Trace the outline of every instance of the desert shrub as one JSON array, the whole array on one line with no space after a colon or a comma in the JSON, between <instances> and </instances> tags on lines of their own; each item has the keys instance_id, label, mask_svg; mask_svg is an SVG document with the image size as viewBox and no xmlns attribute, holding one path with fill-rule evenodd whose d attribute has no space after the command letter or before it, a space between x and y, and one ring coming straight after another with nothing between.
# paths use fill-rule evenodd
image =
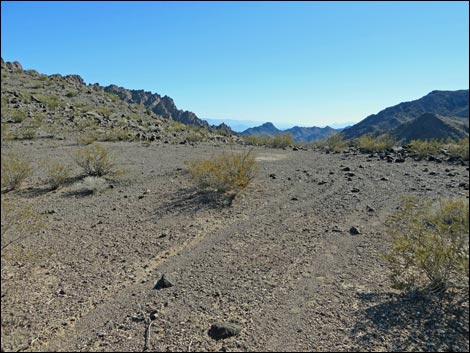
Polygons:
<instances>
[{"instance_id":1,"label":"desert shrub","mask_svg":"<svg viewBox=\"0 0 470 353\"><path fill-rule=\"evenodd\" d=\"M22 111L18 110L15 110L11 112L11 119L12 119L14 123L20 123L24 121L27 117L26 113Z\"/></svg>"},{"instance_id":2,"label":"desert shrub","mask_svg":"<svg viewBox=\"0 0 470 353\"><path fill-rule=\"evenodd\" d=\"M39 215L33 211L31 207L22 205L23 206L18 206L11 203L7 202L2 199L1 202L1 251L3 252L5 248L24 239L38 231L42 226Z\"/></svg>"},{"instance_id":3,"label":"desert shrub","mask_svg":"<svg viewBox=\"0 0 470 353\"><path fill-rule=\"evenodd\" d=\"M7 192L14 190L20 187L23 182L32 172L32 168L29 161L28 161L23 157L13 152L9 152L1 155L1 187L2 191Z\"/></svg>"},{"instance_id":4,"label":"desert shrub","mask_svg":"<svg viewBox=\"0 0 470 353\"><path fill-rule=\"evenodd\" d=\"M238 192L242 189L247 187L254 178L256 171L256 161L251 149L249 152L237 154L232 151L231 153L224 152L218 155L214 155L210 158L206 160L201 160L186 162L191 175L201 189L211 189L220 192Z\"/></svg>"},{"instance_id":5,"label":"desert shrub","mask_svg":"<svg viewBox=\"0 0 470 353\"><path fill-rule=\"evenodd\" d=\"M90 130L84 132L77 137L77 143L80 145L89 145L98 140L99 134L94 130Z\"/></svg>"},{"instance_id":6,"label":"desert shrub","mask_svg":"<svg viewBox=\"0 0 470 353\"><path fill-rule=\"evenodd\" d=\"M111 108L105 107L100 107L95 110L100 114L101 114L105 116L109 116L113 114L114 112L115 111Z\"/></svg>"},{"instance_id":7,"label":"desert shrub","mask_svg":"<svg viewBox=\"0 0 470 353\"><path fill-rule=\"evenodd\" d=\"M325 142L326 147L331 151L338 152L340 152L346 149L349 145L349 141L344 139L342 135L340 134L335 134L327 139Z\"/></svg>"},{"instance_id":8,"label":"desert shrub","mask_svg":"<svg viewBox=\"0 0 470 353\"><path fill-rule=\"evenodd\" d=\"M88 146L84 147L78 151L75 155L75 160L78 165L82 168L87 175L92 176L102 176L116 173L115 164L109 154L108 150L100 144L94 142Z\"/></svg>"},{"instance_id":9,"label":"desert shrub","mask_svg":"<svg viewBox=\"0 0 470 353\"><path fill-rule=\"evenodd\" d=\"M9 131L7 124L2 123L1 126L1 142L3 146L4 141L11 140L12 140L14 136L13 135L11 131Z\"/></svg>"},{"instance_id":10,"label":"desert shrub","mask_svg":"<svg viewBox=\"0 0 470 353\"><path fill-rule=\"evenodd\" d=\"M75 184L72 189L72 193L91 194L95 194L100 193L104 191L109 188L109 184L104 178L92 176L88 176L83 179L80 183Z\"/></svg>"},{"instance_id":11,"label":"desert shrub","mask_svg":"<svg viewBox=\"0 0 470 353\"><path fill-rule=\"evenodd\" d=\"M65 95L66 97L71 98L75 97L79 94L75 91L68 91Z\"/></svg>"},{"instance_id":12,"label":"desert shrub","mask_svg":"<svg viewBox=\"0 0 470 353\"><path fill-rule=\"evenodd\" d=\"M388 219L388 232L393 240L391 252L386 256L392 272L392 280L395 287L402 289L416 289L422 287L432 290L442 291L453 286L468 285L469 255L469 204L467 199L442 199L435 203L429 202L423 205L418 204L415 198L406 197L399 212Z\"/></svg>"},{"instance_id":13,"label":"desert shrub","mask_svg":"<svg viewBox=\"0 0 470 353\"><path fill-rule=\"evenodd\" d=\"M245 143L250 145L261 146L266 146L274 148L282 148L294 145L297 145L293 138L291 134L286 133L284 134L278 134L271 136L256 135L244 136Z\"/></svg>"},{"instance_id":14,"label":"desert shrub","mask_svg":"<svg viewBox=\"0 0 470 353\"><path fill-rule=\"evenodd\" d=\"M120 101L121 101L120 97L116 94L108 92L105 92L105 93L110 100L111 101L116 103Z\"/></svg>"},{"instance_id":15,"label":"desert shrub","mask_svg":"<svg viewBox=\"0 0 470 353\"><path fill-rule=\"evenodd\" d=\"M69 179L71 172L70 166L64 164L59 162L54 162L47 165L47 181L53 189L57 189L61 186Z\"/></svg>"},{"instance_id":16,"label":"desert shrub","mask_svg":"<svg viewBox=\"0 0 470 353\"><path fill-rule=\"evenodd\" d=\"M101 141L124 141L133 139L129 136L129 130L125 129L117 128L108 128L102 133L96 135L97 139Z\"/></svg>"},{"instance_id":17,"label":"desert shrub","mask_svg":"<svg viewBox=\"0 0 470 353\"><path fill-rule=\"evenodd\" d=\"M269 140L269 138L268 136L256 135L250 135L248 136L244 136L245 143L250 144L248 145L260 146L267 145Z\"/></svg>"},{"instance_id":18,"label":"desert shrub","mask_svg":"<svg viewBox=\"0 0 470 353\"><path fill-rule=\"evenodd\" d=\"M275 148L282 148L287 147L292 145L296 145L296 143L293 139L292 135L288 133L285 133L281 134L277 134L272 137L268 142L268 146Z\"/></svg>"},{"instance_id":19,"label":"desert shrub","mask_svg":"<svg viewBox=\"0 0 470 353\"><path fill-rule=\"evenodd\" d=\"M383 152L393 147L397 143L394 139L387 134L382 135L377 137L373 137L372 135L363 135L356 139L356 145L361 151L366 152Z\"/></svg>"},{"instance_id":20,"label":"desert shrub","mask_svg":"<svg viewBox=\"0 0 470 353\"><path fill-rule=\"evenodd\" d=\"M469 137L462 139L461 140L454 143L450 143L448 147L450 153L452 157L460 157L464 160L469 160Z\"/></svg>"},{"instance_id":21,"label":"desert shrub","mask_svg":"<svg viewBox=\"0 0 470 353\"><path fill-rule=\"evenodd\" d=\"M35 138L37 133L37 132L36 128L30 127L25 127L20 130L21 133L17 138L25 140L30 140Z\"/></svg>"},{"instance_id":22,"label":"desert shrub","mask_svg":"<svg viewBox=\"0 0 470 353\"><path fill-rule=\"evenodd\" d=\"M204 141L205 139L205 135L204 137L203 133L196 131L190 131L185 137L187 141L192 142L197 142Z\"/></svg>"},{"instance_id":23,"label":"desert shrub","mask_svg":"<svg viewBox=\"0 0 470 353\"><path fill-rule=\"evenodd\" d=\"M437 154L444 147L444 143L441 141L433 139L434 140L414 140L408 143L407 147L411 152L422 158L425 157Z\"/></svg>"},{"instance_id":24,"label":"desert shrub","mask_svg":"<svg viewBox=\"0 0 470 353\"><path fill-rule=\"evenodd\" d=\"M180 122L170 119L168 121L169 125L168 130L170 132L178 132L185 131L187 128L188 127L184 124Z\"/></svg>"},{"instance_id":25,"label":"desert shrub","mask_svg":"<svg viewBox=\"0 0 470 353\"><path fill-rule=\"evenodd\" d=\"M46 104L49 109L54 110L64 105L64 103L59 97L51 95L51 96L39 94L35 96L40 102Z\"/></svg>"}]
</instances>

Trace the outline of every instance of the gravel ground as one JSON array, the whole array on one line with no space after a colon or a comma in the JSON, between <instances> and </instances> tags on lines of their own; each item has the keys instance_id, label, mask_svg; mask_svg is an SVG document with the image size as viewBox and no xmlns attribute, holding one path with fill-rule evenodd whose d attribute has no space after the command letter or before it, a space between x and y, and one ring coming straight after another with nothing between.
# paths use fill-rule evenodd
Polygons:
<instances>
[{"instance_id":1,"label":"gravel ground","mask_svg":"<svg viewBox=\"0 0 470 353\"><path fill-rule=\"evenodd\" d=\"M31 206L43 215L45 225L40 233L6 249L2 255L2 327L1 336L3 350L58 351L444 351L468 351L468 292L436 297L410 297L392 289L383 255L391 246L384 227L384 219L395 211L403 194L414 194L422 200L453 196L468 197L468 166L408 160L403 163L391 163L362 154L347 153L327 154L319 152L256 148L259 170L253 184L234 199L230 206L208 199L194 189L183 161L206 157L221 150L220 146L123 143L104 143L116 158L118 166L128 171L108 183L113 186L100 193L87 195L74 192L73 182L56 191L49 190L45 181L44 162L59 161L73 165L72 153L80 147L68 141L36 140L11 143L1 149L22 151L34 162L34 176L19 190L5 195L6 200ZM217 340L208 335L211 325L218 322L235 324L237 336ZM163 273L173 287L155 290L154 286ZM360 234L350 234L353 226L360 230ZM74 167L74 176L79 176L79 169Z\"/></svg>"}]
</instances>

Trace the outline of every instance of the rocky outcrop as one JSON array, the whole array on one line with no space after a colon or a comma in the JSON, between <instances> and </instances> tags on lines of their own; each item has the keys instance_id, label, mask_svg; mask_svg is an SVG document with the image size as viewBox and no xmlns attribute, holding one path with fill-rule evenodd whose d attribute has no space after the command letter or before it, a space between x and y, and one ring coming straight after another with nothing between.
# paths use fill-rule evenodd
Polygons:
<instances>
[{"instance_id":1,"label":"rocky outcrop","mask_svg":"<svg viewBox=\"0 0 470 353\"><path fill-rule=\"evenodd\" d=\"M165 95L163 97L156 93L142 90L131 90L115 85L110 85L103 88L106 92L115 94L121 98L124 102L131 103L141 104L155 113L165 118L172 119L180 122L184 124L191 125L203 128L210 128L209 124L205 121L197 117L193 112L180 110L176 106L172 98Z\"/></svg>"},{"instance_id":2,"label":"rocky outcrop","mask_svg":"<svg viewBox=\"0 0 470 353\"><path fill-rule=\"evenodd\" d=\"M15 72L19 71L23 71L23 67L22 66L18 61L10 62L5 62L2 57L1 60L1 68L6 70L9 71L15 71Z\"/></svg>"}]
</instances>

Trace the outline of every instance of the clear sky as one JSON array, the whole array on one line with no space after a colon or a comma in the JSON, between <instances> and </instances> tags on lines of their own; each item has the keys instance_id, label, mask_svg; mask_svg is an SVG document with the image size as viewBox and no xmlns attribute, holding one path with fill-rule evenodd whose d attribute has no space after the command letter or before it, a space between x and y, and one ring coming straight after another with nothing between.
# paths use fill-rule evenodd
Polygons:
<instances>
[{"instance_id":1,"label":"clear sky","mask_svg":"<svg viewBox=\"0 0 470 353\"><path fill-rule=\"evenodd\" d=\"M35 69L41 73L80 74L87 83L114 84L133 89L143 89L172 97L179 108L192 111L202 118L231 119L280 122L311 126L356 121L400 102L419 98L433 90L469 89L469 2L173 2L37 2L1 1L1 55L5 61L19 61L25 69Z\"/></svg>"}]
</instances>

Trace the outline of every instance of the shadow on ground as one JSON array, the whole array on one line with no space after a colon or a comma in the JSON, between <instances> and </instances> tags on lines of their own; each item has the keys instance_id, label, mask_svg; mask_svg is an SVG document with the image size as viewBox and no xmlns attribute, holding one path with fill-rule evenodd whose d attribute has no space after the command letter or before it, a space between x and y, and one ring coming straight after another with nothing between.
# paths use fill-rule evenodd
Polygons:
<instances>
[{"instance_id":1,"label":"shadow on ground","mask_svg":"<svg viewBox=\"0 0 470 353\"><path fill-rule=\"evenodd\" d=\"M365 305L370 305L360 317L352 332L357 349L375 350L372 343L382 342L384 348L390 351L468 351L469 318L468 303L468 289L457 293L435 295L419 293L404 296L393 293L377 294L360 294L359 298Z\"/></svg>"},{"instance_id":2,"label":"shadow on ground","mask_svg":"<svg viewBox=\"0 0 470 353\"><path fill-rule=\"evenodd\" d=\"M175 216L185 214L192 214L209 209L219 209L227 207L231 205L235 195L231 194L223 193L212 190L198 190L191 188L177 191L177 192L169 196L170 201L164 203L155 211L154 215L157 219L169 216Z\"/></svg>"}]
</instances>

